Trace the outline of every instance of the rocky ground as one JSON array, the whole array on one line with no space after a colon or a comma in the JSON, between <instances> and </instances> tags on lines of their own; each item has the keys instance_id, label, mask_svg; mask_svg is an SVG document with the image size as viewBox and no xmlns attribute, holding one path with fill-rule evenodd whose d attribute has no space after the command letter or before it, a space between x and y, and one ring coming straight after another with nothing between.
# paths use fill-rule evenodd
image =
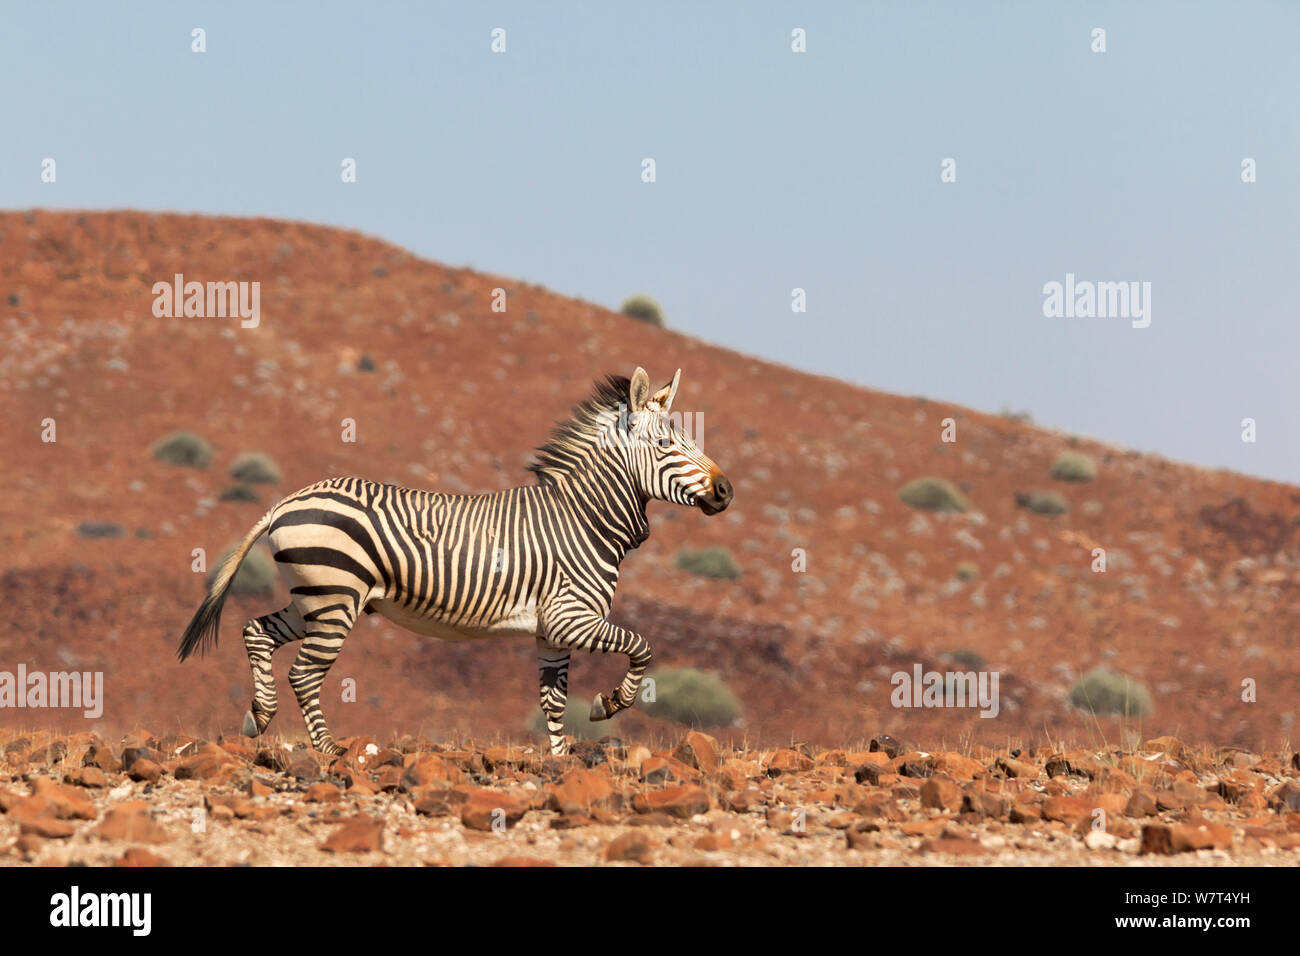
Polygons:
<instances>
[{"instance_id":1,"label":"rocky ground","mask_svg":"<svg viewBox=\"0 0 1300 956\"><path fill-rule=\"evenodd\" d=\"M593 865L1294 865L1300 862L1300 756L1185 745L1170 736L1147 741L1131 752L1072 750L926 752L882 734L861 751L812 747L758 750L726 749L706 733L687 732L676 746L656 751L632 742L578 743L573 756L553 759L530 748L447 746L407 737L382 745L366 737L347 739L348 752L335 760L280 739L214 741L137 731L116 742L88 734L0 731L0 863L7 865Z\"/></svg>"}]
</instances>

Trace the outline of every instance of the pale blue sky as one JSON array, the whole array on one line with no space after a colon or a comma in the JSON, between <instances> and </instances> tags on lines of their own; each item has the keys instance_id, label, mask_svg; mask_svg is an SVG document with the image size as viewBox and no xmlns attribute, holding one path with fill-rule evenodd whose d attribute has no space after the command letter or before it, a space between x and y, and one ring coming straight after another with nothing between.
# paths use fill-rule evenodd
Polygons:
<instances>
[{"instance_id":1,"label":"pale blue sky","mask_svg":"<svg viewBox=\"0 0 1300 956\"><path fill-rule=\"evenodd\" d=\"M438 260L517 277L614 307L631 291L656 295L673 327L739 350L874 387L995 410L1028 409L1038 422L1189 461L1300 482L1300 325L1296 298L1300 237L1300 3L567 3L7 4L0 33L4 104L0 159L0 207L132 208L283 217L357 228ZM1152 326L1140 331L1117 319L1044 319L1041 287L1070 271L1082 279L1152 282ZM358 159L359 183L339 182L342 157ZM807 289L808 315L791 315L790 289ZM508 53L490 53L490 29L506 28ZM1258 443L1241 443L1239 421L1258 419ZM57 158L58 183L42 185L39 162ZM655 157L659 182L640 183L640 160ZM807 29L808 53L790 52L791 28ZM207 53L189 52L192 27L207 29ZM1240 182L1242 157L1258 161L1258 183ZM958 182L940 183L942 158L956 157ZM1091 53L1091 28L1106 28L1108 52Z\"/></svg>"}]
</instances>

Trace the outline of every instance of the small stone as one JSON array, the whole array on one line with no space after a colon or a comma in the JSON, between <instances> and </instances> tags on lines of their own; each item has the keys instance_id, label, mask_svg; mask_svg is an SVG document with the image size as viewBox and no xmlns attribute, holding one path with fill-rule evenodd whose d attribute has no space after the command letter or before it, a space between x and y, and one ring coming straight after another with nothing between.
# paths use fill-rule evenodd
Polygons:
<instances>
[{"instance_id":1,"label":"small stone","mask_svg":"<svg viewBox=\"0 0 1300 956\"><path fill-rule=\"evenodd\" d=\"M339 826L320 846L321 851L335 853L358 853L379 852L383 850L384 821L363 815L359 815Z\"/></svg>"},{"instance_id":2,"label":"small stone","mask_svg":"<svg viewBox=\"0 0 1300 956\"><path fill-rule=\"evenodd\" d=\"M652 849L650 840L643 833L629 832L615 839L605 848L605 859L610 862L636 862L644 865L652 863Z\"/></svg>"}]
</instances>

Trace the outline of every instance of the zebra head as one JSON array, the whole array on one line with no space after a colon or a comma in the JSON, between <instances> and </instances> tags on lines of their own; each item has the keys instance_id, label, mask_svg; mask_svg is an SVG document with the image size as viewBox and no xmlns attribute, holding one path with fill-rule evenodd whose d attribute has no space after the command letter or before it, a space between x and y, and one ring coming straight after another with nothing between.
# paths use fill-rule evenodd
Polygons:
<instances>
[{"instance_id":1,"label":"zebra head","mask_svg":"<svg viewBox=\"0 0 1300 956\"><path fill-rule=\"evenodd\" d=\"M733 486L718 465L700 451L693 439L670 414L682 371L678 369L671 382L652 394L648 373L639 366L629 381L626 422L622 429L629 449L629 463L641 492L648 498L697 507L707 515L717 514L727 508L734 496Z\"/></svg>"}]
</instances>

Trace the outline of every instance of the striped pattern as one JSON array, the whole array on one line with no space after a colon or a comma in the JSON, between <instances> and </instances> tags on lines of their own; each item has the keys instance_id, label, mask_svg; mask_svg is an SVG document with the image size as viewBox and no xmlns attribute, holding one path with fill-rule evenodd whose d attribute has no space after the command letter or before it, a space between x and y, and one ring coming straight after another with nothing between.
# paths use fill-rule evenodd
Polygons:
<instances>
[{"instance_id":1,"label":"striped pattern","mask_svg":"<svg viewBox=\"0 0 1300 956\"><path fill-rule=\"evenodd\" d=\"M540 675L540 699L554 755L568 752L563 730L570 656L573 650L626 654L630 664L619 687L594 699L591 719L605 719L633 704L652 652L643 636L607 622L622 559L649 536L645 507L651 498L696 507L710 515L725 509L732 499L731 485L718 467L667 417L681 373L652 396L645 371L638 368L631 379L610 377L557 428L531 467L537 484L484 495L447 495L351 478L330 479L305 488L278 502L261 518L217 574L209 592L180 641L180 659L215 645L222 604L238 566L264 532L292 599L287 607L247 623L243 636L254 679L254 695L243 729L251 737L265 732L278 706L270 656L282 645L302 641L288 676L316 750L340 754L321 711L319 688L359 615L374 611L418 633L446 639L523 636L536 637Z\"/></svg>"}]
</instances>

